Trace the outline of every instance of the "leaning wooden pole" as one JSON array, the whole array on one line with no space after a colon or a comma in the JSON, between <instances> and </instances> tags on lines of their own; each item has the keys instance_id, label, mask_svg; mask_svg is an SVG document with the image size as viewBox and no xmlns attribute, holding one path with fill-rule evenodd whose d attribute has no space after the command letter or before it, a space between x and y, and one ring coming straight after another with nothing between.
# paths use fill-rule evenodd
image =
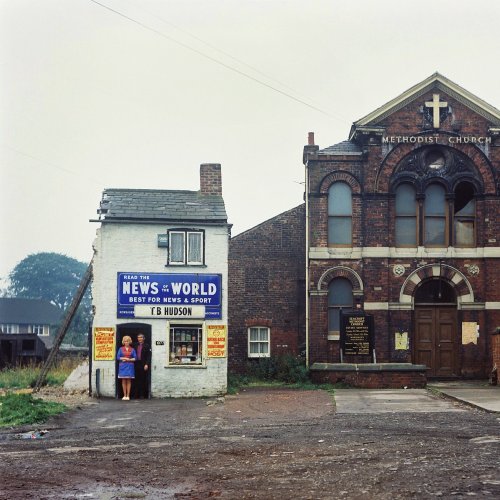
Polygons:
<instances>
[{"instance_id":1,"label":"leaning wooden pole","mask_svg":"<svg viewBox=\"0 0 500 500\"><path fill-rule=\"evenodd\" d=\"M50 352L42 368L33 390L33 392L38 392L43 384L50 368L55 359L64 338L75 315L79 305L92 278L92 267L93 261L91 261L84 275L69 307L66 311L64 319L54 340L54 343Z\"/></svg>"}]
</instances>

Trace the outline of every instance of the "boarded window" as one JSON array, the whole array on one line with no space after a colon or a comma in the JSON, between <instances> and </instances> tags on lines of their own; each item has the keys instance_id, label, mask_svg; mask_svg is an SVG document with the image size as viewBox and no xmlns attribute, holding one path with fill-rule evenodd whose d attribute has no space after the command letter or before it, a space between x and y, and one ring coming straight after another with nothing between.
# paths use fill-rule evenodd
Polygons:
<instances>
[{"instance_id":1,"label":"boarded window","mask_svg":"<svg viewBox=\"0 0 500 500\"><path fill-rule=\"evenodd\" d=\"M460 183L455 190L454 211L454 241L455 246L464 247L470 247L475 246L475 208L474 187L469 183Z\"/></svg>"}]
</instances>

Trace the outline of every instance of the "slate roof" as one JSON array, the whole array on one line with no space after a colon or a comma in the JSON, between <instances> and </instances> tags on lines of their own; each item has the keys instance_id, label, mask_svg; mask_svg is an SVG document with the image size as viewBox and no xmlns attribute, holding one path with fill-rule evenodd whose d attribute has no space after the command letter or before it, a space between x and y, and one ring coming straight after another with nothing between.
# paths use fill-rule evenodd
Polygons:
<instances>
[{"instance_id":1,"label":"slate roof","mask_svg":"<svg viewBox=\"0 0 500 500\"><path fill-rule=\"evenodd\" d=\"M139 220L144 221L188 221L227 222L227 216L222 196L203 194L199 191L137 189L105 189L98 211L100 222L127 221Z\"/></svg>"},{"instance_id":2,"label":"slate roof","mask_svg":"<svg viewBox=\"0 0 500 500\"><path fill-rule=\"evenodd\" d=\"M351 141L343 141L339 143L318 151L318 155L341 155L358 154L362 154L361 148L355 143Z\"/></svg>"},{"instance_id":3,"label":"slate roof","mask_svg":"<svg viewBox=\"0 0 500 500\"><path fill-rule=\"evenodd\" d=\"M50 325L57 324L61 318L62 312L58 307L45 300L35 299L13 298L0 298L0 323L5 324L35 324Z\"/></svg>"}]
</instances>

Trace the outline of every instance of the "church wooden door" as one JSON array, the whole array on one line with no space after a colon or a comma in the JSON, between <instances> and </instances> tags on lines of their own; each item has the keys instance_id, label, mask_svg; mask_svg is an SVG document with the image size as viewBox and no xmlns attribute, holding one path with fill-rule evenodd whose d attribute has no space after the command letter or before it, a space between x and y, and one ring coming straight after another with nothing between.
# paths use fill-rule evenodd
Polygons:
<instances>
[{"instance_id":1,"label":"church wooden door","mask_svg":"<svg viewBox=\"0 0 500 500\"><path fill-rule=\"evenodd\" d=\"M428 368L427 376L431 377L452 377L457 375L457 358L456 354L457 322L457 314L456 307L450 306L446 307L442 306L436 306L432 307L415 307L415 326L414 359L416 364L425 364Z\"/></svg>"}]
</instances>

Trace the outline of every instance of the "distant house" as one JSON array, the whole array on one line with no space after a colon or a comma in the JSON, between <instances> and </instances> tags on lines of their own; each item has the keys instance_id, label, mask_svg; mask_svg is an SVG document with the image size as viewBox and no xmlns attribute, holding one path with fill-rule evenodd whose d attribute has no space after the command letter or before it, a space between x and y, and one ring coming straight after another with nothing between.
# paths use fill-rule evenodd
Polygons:
<instances>
[{"instance_id":1,"label":"distant house","mask_svg":"<svg viewBox=\"0 0 500 500\"><path fill-rule=\"evenodd\" d=\"M49 335L61 318L61 310L47 301L36 299L10 298L0 298L0 368L7 365L19 364L31 361L40 361L46 357L47 351L52 345L52 337Z\"/></svg>"},{"instance_id":2,"label":"distant house","mask_svg":"<svg viewBox=\"0 0 500 500\"><path fill-rule=\"evenodd\" d=\"M1 333L6 334L23 334L28 333L40 336L49 336L52 328L60 321L62 312L59 308L47 301L38 299L10 298L0 298L0 325Z\"/></svg>"}]
</instances>

